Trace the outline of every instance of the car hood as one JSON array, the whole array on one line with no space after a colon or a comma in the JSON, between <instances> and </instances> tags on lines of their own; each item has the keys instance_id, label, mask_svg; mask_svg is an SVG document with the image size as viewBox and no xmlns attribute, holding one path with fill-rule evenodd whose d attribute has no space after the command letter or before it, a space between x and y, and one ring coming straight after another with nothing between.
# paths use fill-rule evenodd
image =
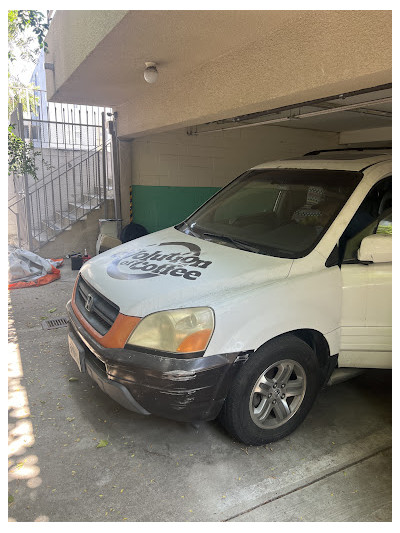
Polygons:
<instances>
[{"instance_id":1,"label":"car hood","mask_svg":"<svg viewBox=\"0 0 400 533\"><path fill-rule=\"evenodd\" d=\"M172 227L134 240L100 254L85 263L81 270L81 274L86 281L107 298L119 306L121 314L141 317L160 310L198 306L209 306L215 309L220 306L229 306L236 294L261 288L288 276L293 260L284 258L278 258L241 250L185 234Z\"/></svg>"}]
</instances>

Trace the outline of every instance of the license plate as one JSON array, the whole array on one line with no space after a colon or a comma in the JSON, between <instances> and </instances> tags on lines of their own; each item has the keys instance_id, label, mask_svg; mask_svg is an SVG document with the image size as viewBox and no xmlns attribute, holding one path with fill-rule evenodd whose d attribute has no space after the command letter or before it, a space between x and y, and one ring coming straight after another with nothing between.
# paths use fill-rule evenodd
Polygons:
<instances>
[{"instance_id":1,"label":"license plate","mask_svg":"<svg viewBox=\"0 0 400 533\"><path fill-rule=\"evenodd\" d=\"M78 344L78 342L70 335L68 335L68 339L69 347L70 354L76 363L78 367L81 372L85 372L84 357L84 348Z\"/></svg>"}]
</instances>

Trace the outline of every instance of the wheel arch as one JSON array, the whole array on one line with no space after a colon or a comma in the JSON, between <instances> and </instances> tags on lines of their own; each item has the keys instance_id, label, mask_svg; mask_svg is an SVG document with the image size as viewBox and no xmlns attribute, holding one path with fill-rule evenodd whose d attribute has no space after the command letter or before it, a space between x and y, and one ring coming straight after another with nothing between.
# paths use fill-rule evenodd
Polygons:
<instances>
[{"instance_id":1,"label":"wheel arch","mask_svg":"<svg viewBox=\"0 0 400 533\"><path fill-rule=\"evenodd\" d=\"M314 329L296 329L273 336L245 359L238 369L239 374L235 376L218 418L225 428L236 438L245 444L258 445L276 441L290 434L306 417L323 383L325 361L330 361L328 343L323 334ZM292 403L288 404L285 413L290 413L280 425L263 426L256 423L251 410L259 405L252 404L252 394L259 379L276 363L284 363L284 359L294 359L306 374L306 380L301 381L302 387L300 404L295 404L292 417L290 407ZM281 388L276 381L272 388L268 389L271 385L266 384L268 391L264 394L266 402L277 403L277 400L268 390L277 392L285 403L286 394L281 395ZM288 353L291 348L297 348L298 353ZM298 397L300 394L288 394ZM273 406L265 412L269 413Z\"/></svg>"},{"instance_id":2,"label":"wheel arch","mask_svg":"<svg viewBox=\"0 0 400 533\"><path fill-rule=\"evenodd\" d=\"M321 370L325 369L329 362L331 354L330 348L327 340L321 332L317 330L309 328L303 328L285 332L271 338L258 348L259 349L268 345L269 342L283 337L294 336L304 341L315 353Z\"/></svg>"}]
</instances>

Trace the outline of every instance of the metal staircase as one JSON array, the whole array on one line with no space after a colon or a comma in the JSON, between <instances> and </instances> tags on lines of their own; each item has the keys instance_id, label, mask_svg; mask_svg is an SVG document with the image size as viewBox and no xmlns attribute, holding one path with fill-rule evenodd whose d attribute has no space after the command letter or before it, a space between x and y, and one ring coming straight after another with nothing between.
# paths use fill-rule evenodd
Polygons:
<instances>
[{"instance_id":1,"label":"metal staircase","mask_svg":"<svg viewBox=\"0 0 400 533\"><path fill-rule=\"evenodd\" d=\"M16 134L34 145L38 180L26 175L13 176L13 183L15 194L9 201L9 210L15 217L18 230L18 241L16 245L36 251L65 231L69 231L78 221L86 219L88 214L100 208L106 200L113 198L113 169L111 139L105 127L106 109L85 108L85 114L75 106L60 104L48 104L43 117L40 113L26 117L20 103L11 118L11 123L17 124Z\"/></svg>"}]
</instances>

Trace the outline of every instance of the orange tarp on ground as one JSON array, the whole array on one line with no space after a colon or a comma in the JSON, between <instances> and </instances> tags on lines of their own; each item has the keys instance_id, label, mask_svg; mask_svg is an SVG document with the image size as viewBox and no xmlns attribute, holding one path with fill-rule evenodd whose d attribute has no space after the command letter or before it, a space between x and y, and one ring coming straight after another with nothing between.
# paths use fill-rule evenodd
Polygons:
<instances>
[{"instance_id":1,"label":"orange tarp on ground","mask_svg":"<svg viewBox=\"0 0 400 533\"><path fill-rule=\"evenodd\" d=\"M9 246L8 263L8 289L15 289L40 286L47 284L60 278L60 272L59 268L64 262L64 258L54 259L46 259L33 252L20 248L16 248Z\"/></svg>"},{"instance_id":2,"label":"orange tarp on ground","mask_svg":"<svg viewBox=\"0 0 400 533\"><path fill-rule=\"evenodd\" d=\"M8 284L8 289L16 289L30 287L39 286L47 284L60 278L60 270L52 265L52 269L51 272L37 279L30 281L22 281ZM53 261L63 261L64 260L56 259Z\"/></svg>"}]
</instances>

